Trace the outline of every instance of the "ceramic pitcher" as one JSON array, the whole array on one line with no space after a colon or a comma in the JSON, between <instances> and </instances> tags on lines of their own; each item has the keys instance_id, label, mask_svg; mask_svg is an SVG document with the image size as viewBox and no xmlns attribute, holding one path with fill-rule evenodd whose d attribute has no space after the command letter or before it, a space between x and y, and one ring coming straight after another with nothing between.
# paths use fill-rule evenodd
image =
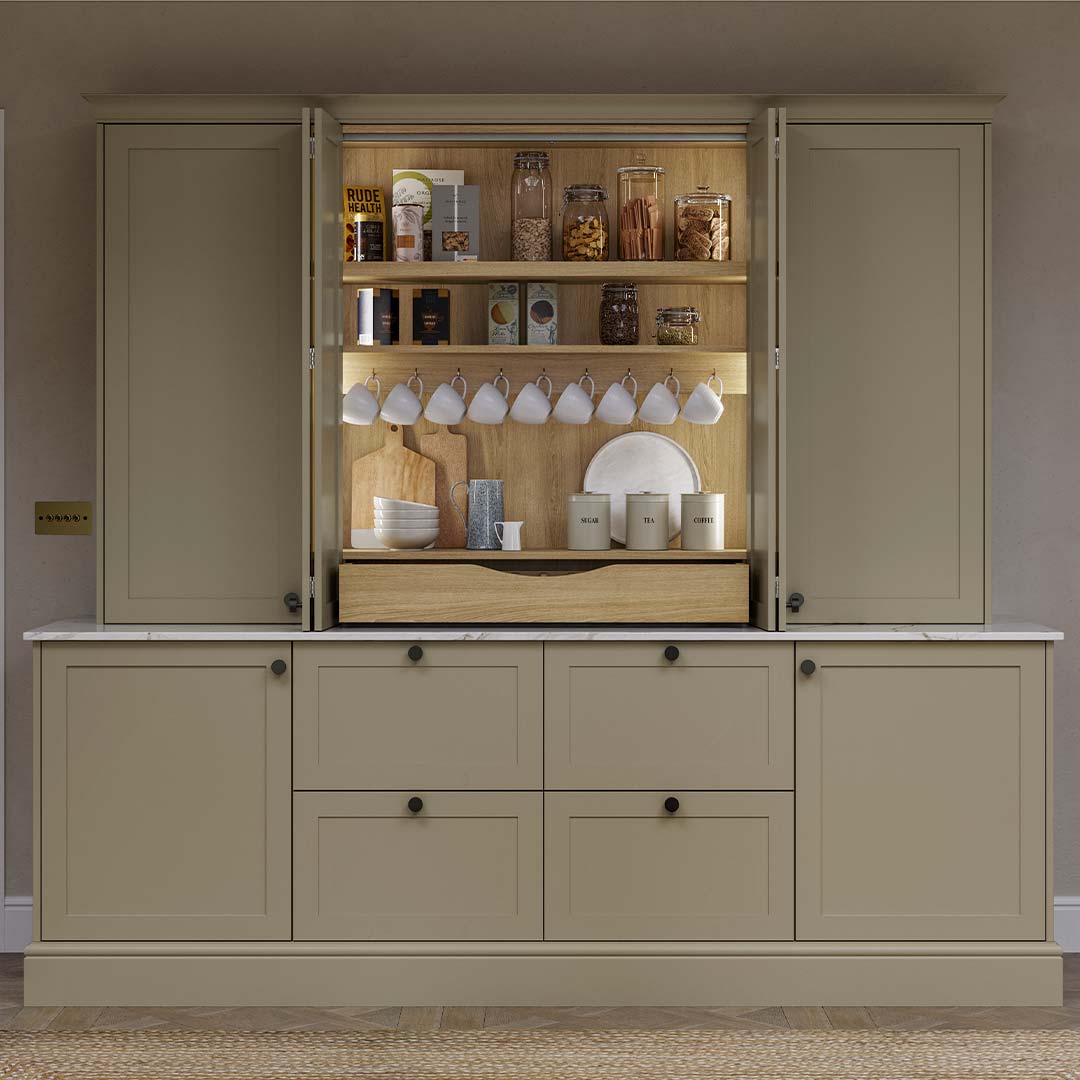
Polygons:
<instances>
[{"instance_id":1,"label":"ceramic pitcher","mask_svg":"<svg viewBox=\"0 0 1080 1080\"><path fill-rule=\"evenodd\" d=\"M497 550L501 547L494 525L503 520L503 481L499 479L476 479L467 481L459 481L451 487L450 497L452 505L465 526L467 548L474 550ZM468 518L463 514L454 497L457 488L467 484Z\"/></svg>"}]
</instances>

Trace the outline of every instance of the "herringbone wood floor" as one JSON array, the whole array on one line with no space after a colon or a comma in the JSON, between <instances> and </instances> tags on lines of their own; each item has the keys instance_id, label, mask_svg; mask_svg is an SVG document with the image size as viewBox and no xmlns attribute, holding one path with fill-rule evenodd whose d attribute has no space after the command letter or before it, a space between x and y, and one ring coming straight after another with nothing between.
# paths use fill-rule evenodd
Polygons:
<instances>
[{"instance_id":1,"label":"herringbone wood floor","mask_svg":"<svg viewBox=\"0 0 1080 1080\"><path fill-rule=\"evenodd\" d=\"M779 1005L765 1008L601 1007L555 1008L460 1007L224 1008L27 1008L22 1006L22 956L0 953L0 1028L29 1030L146 1029L177 1030L245 1030L504 1029L600 1030L713 1028L722 1029L811 1028L973 1029L1064 1028L1080 1030L1080 953L1065 957L1065 1003L1063 1008L923 1008L795 1007Z\"/></svg>"}]
</instances>

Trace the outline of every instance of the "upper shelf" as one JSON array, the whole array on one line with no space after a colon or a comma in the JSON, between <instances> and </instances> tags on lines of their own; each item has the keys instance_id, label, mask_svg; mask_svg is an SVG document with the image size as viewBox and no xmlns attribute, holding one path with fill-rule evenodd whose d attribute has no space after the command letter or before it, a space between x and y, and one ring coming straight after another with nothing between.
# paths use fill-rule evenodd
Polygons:
<instances>
[{"instance_id":1,"label":"upper shelf","mask_svg":"<svg viewBox=\"0 0 1080 1080\"><path fill-rule=\"evenodd\" d=\"M351 262L343 264L343 283L375 285L414 284L458 284L529 280L584 284L618 280L660 284L746 284L746 264L741 262L651 261L564 262L478 261L474 262Z\"/></svg>"}]
</instances>

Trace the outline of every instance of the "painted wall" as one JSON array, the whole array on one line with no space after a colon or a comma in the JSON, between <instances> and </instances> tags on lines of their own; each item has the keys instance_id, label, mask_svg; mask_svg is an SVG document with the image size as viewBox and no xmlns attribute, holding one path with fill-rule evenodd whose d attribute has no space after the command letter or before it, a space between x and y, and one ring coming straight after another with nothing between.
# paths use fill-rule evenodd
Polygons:
<instances>
[{"instance_id":1,"label":"painted wall","mask_svg":"<svg viewBox=\"0 0 1080 1080\"><path fill-rule=\"evenodd\" d=\"M1080 308L1080 5L1049 3L409 3L255 3L0 3L0 106L7 110L7 787L8 894L30 892L30 649L18 636L28 627L93 609L93 541L33 536L33 499L94 496L95 158L93 123L80 93L366 92L999 92L1009 95L998 113L994 136L994 613L1050 623L1069 635L1057 656L1057 892L1080 895L1080 373L1075 342Z\"/></svg>"}]
</instances>

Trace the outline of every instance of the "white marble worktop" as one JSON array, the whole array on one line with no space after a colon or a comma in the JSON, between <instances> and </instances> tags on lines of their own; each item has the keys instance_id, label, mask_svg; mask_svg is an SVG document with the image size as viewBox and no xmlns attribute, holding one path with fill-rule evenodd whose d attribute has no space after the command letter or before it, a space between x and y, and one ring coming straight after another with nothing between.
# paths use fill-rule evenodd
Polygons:
<instances>
[{"instance_id":1,"label":"white marble worktop","mask_svg":"<svg viewBox=\"0 0 1080 1080\"><path fill-rule=\"evenodd\" d=\"M98 624L88 617L55 622L23 633L25 641L416 641L646 641L655 640L756 641L801 640L830 641L1062 641L1063 633L1037 624L1018 622L957 625L857 625L799 626L783 632L767 632L751 626L716 627L586 626L521 627L517 626L424 626L373 628L340 626L324 632L304 632L296 625L204 625Z\"/></svg>"}]
</instances>

